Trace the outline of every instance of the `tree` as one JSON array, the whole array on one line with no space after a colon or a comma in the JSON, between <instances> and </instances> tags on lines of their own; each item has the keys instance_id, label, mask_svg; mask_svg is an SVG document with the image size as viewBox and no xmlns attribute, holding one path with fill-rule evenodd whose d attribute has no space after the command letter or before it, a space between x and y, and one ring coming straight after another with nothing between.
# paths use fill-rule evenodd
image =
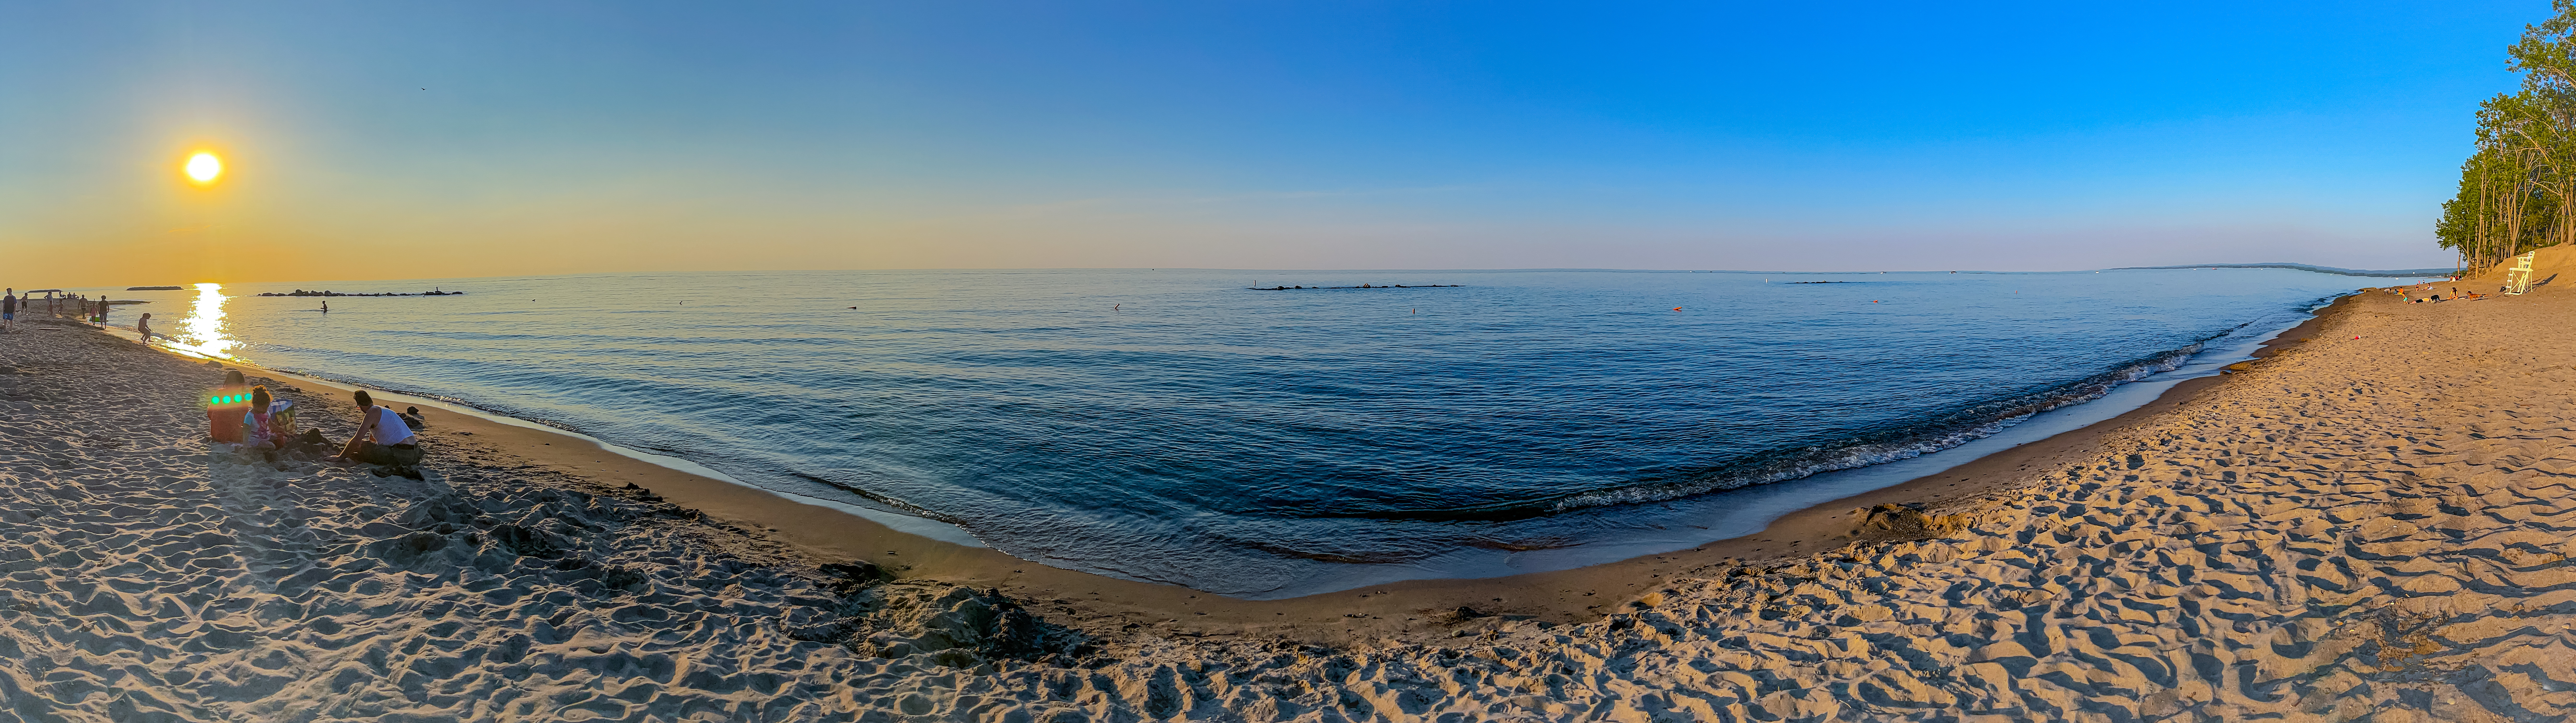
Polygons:
<instances>
[{"instance_id":1,"label":"tree","mask_svg":"<svg viewBox=\"0 0 2576 723\"><path fill-rule=\"evenodd\" d=\"M2475 151L2461 166L2462 173L2455 198L2445 202L2434 232L2441 246L2455 250L2465 268L2484 268L2533 248L2576 241L2576 0L2553 0L2553 17L2541 23L2527 26L2520 40L2507 49L2508 68L2523 75L2520 89L2481 102L2477 117Z\"/></svg>"}]
</instances>

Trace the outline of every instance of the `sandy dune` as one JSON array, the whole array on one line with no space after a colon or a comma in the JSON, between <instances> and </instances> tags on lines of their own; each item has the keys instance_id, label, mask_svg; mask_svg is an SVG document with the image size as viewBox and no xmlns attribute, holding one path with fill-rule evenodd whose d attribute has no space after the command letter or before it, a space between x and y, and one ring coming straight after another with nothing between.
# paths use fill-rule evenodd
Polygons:
<instances>
[{"instance_id":1,"label":"sandy dune","mask_svg":"<svg viewBox=\"0 0 2576 723\"><path fill-rule=\"evenodd\" d=\"M2339 305L2309 341L2106 435L2082 461L1973 482L1990 490L1923 511L1893 507L1862 515L1864 539L1818 555L1698 565L1646 583L1579 625L1436 606L1417 609L1431 643L1318 645L1284 638L1171 636L1157 626L1047 623L1047 605L855 566L833 566L744 520L715 519L619 485L472 458L441 460L424 482L302 462L270 465L207 449L193 395L219 372L80 329L0 335L0 714L36 720L1162 720L2563 720L2576 711L2576 399L2576 292L2550 288L2534 296L2422 305L2375 293ZM1364 610L1356 592L1301 603ZM346 411L346 402L314 394L301 403Z\"/></svg>"}]
</instances>

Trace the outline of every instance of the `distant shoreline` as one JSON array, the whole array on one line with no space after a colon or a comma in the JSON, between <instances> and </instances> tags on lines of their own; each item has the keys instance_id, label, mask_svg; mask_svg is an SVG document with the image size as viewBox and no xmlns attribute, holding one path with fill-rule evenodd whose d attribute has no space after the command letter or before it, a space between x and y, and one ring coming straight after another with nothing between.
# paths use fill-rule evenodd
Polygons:
<instances>
[{"instance_id":1,"label":"distant shoreline","mask_svg":"<svg viewBox=\"0 0 2576 723\"><path fill-rule=\"evenodd\" d=\"M2120 267L2106 270L2157 270L2277 268L2347 276L2383 278L2402 278L2436 276L2445 277L2462 272L2458 268L2448 268L2385 270L2365 270L2345 269L2293 263L2281 262L2275 263L2240 264L2204 264L2146 267Z\"/></svg>"}]
</instances>

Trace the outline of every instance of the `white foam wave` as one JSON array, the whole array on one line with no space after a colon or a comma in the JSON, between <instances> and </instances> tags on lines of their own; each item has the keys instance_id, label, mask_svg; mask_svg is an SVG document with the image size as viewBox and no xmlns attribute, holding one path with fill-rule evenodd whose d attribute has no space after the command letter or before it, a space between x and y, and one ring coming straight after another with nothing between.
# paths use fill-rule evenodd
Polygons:
<instances>
[{"instance_id":1,"label":"white foam wave","mask_svg":"<svg viewBox=\"0 0 2576 723\"><path fill-rule=\"evenodd\" d=\"M2026 421L2036 414L2101 398L2120 385L2181 367L2205 346L2197 343L2054 390L1999 404L1996 411L1962 426L1890 441L1862 443L1802 455L1749 470L1725 470L1680 483L1633 486L1582 493L1557 500L1550 508L1555 512L1602 506L1655 502L1711 492L1798 479L1825 472L1869 466L1922 456L1988 437Z\"/></svg>"}]
</instances>

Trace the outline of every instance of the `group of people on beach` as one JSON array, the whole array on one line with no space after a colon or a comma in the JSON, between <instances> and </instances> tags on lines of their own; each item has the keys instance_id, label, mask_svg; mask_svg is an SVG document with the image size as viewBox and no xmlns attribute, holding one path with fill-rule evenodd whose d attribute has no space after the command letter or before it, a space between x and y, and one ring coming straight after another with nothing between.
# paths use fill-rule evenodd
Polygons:
<instances>
[{"instance_id":1,"label":"group of people on beach","mask_svg":"<svg viewBox=\"0 0 2576 723\"><path fill-rule=\"evenodd\" d=\"M2462 294L2456 286L2449 287L2450 296L2446 298L2443 294L2435 293L2424 296L2415 296L2412 292L2433 290L2433 285L2428 283L2410 287L2391 287L2390 292L2401 296L2406 303L2438 303L2446 301L2475 300L2486 298L2488 296L2474 291Z\"/></svg>"},{"instance_id":2,"label":"group of people on beach","mask_svg":"<svg viewBox=\"0 0 2576 723\"><path fill-rule=\"evenodd\" d=\"M57 318L62 315L62 305L67 303L71 305L75 317L96 324L105 324L111 303L103 293L99 298L93 300L81 295L65 297L48 296L44 300L47 306L46 313ZM0 289L0 332L15 331L15 322L23 306L33 313L38 291L33 291L22 297L12 288Z\"/></svg>"},{"instance_id":3,"label":"group of people on beach","mask_svg":"<svg viewBox=\"0 0 2576 723\"><path fill-rule=\"evenodd\" d=\"M282 454L311 457L327 446L327 439L317 430L298 431L295 402L276 398L265 385L250 385L238 370L228 370L223 385L207 395L209 434L216 442L231 445L234 451L255 455L273 463ZM426 425L417 406L400 413L376 403L368 392L361 390L354 393L360 419L356 432L328 461L376 465L381 473L417 477L422 456L415 430Z\"/></svg>"},{"instance_id":4,"label":"group of people on beach","mask_svg":"<svg viewBox=\"0 0 2576 723\"><path fill-rule=\"evenodd\" d=\"M93 324L105 325L113 302L102 293L96 300L76 294L67 298L47 296L48 313L58 318L61 314L60 303L66 301L73 305L76 318L83 319ZM15 331L15 322L23 306L33 313L36 290L22 297L11 288L0 288L0 333ZM137 326L147 344L151 336L148 329L148 312Z\"/></svg>"}]
</instances>

